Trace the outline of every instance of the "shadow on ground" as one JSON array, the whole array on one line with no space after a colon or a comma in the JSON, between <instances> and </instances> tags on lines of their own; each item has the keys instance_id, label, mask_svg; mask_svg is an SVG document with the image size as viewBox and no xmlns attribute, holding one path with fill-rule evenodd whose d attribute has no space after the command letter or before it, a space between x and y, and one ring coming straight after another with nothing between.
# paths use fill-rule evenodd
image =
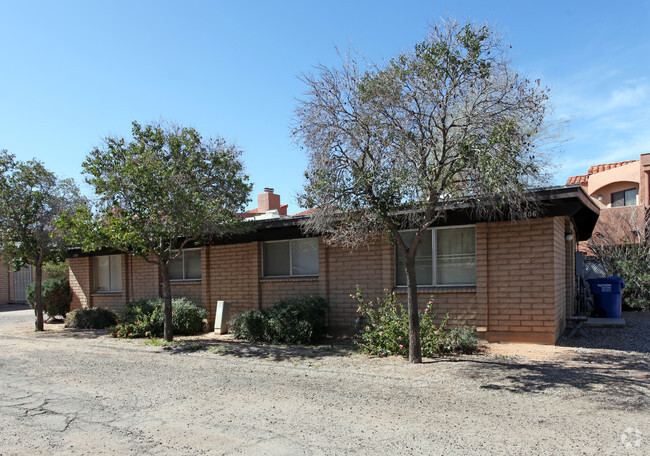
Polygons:
<instances>
[{"instance_id":1,"label":"shadow on ground","mask_svg":"<svg viewBox=\"0 0 650 456\"><path fill-rule=\"evenodd\" d=\"M627 319L629 325L624 328L592 328L587 338L560 339L559 347L548 347L555 355L546 359L531 359L524 356L512 356L480 353L473 355L427 359L427 369L443 368L452 375L478 384L478 389L504 391L516 394L540 393L549 390L555 390L570 397L574 395L590 395L595 401L602 401L604 407L619 407L637 409L650 409L650 314L639 314ZM159 339L147 340L136 340L138 344L154 346L171 355L184 355L196 352L202 352L208 354L275 361L307 361L356 355L356 349L351 339L326 339L320 344L301 346L255 344L212 334L190 337L177 337L173 343L168 344ZM34 335L40 338L112 339L107 330L59 329ZM357 357L353 362L363 363L368 361L368 357ZM408 361L402 360L405 367ZM397 368L403 363L396 363Z\"/></svg>"},{"instance_id":2,"label":"shadow on ground","mask_svg":"<svg viewBox=\"0 0 650 456\"><path fill-rule=\"evenodd\" d=\"M626 327L587 327L587 336L577 335L573 338L563 337L559 339L557 346L614 350L629 352L650 353L650 312L624 312L623 316L626 322Z\"/></svg>"},{"instance_id":3,"label":"shadow on ground","mask_svg":"<svg viewBox=\"0 0 650 456\"><path fill-rule=\"evenodd\" d=\"M517 394L541 393L548 390L563 390L570 395L577 393L590 395L596 400L606 402L608 406L639 409L650 409L650 366L648 357L637 353L588 351L565 358L543 361L531 361L521 358L499 357L475 357L463 359L456 366L457 374L479 381L479 389L506 391Z\"/></svg>"},{"instance_id":4,"label":"shadow on ground","mask_svg":"<svg viewBox=\"0 0 650 456\"><path fill-rule=\"evenodd\" d=\"M268 359L276 361L281 361L289 359L303 359L307 358L318 359L336 356L348 356L356 351L351 340L341 339L327 340L320 344L300 346L278 345L255 344L240 340L194 339L182 339L171 345L164 348L173 354L181 354L189 352L204 351L222 355L229 355L244 358L251 358Z\"/></svg>"},{"instance_id":5,"label":"shadow on ground","mask_svg":"<svg viewBox=\"0 0 650 456\"><path fill-rule=\"evenodd\" d=\"M13 312L18 311L31 310L30 309L29 305L20 303L2 303L4 304L0 304L0 313L5 312Z\"/></svg>"}]
</instances>

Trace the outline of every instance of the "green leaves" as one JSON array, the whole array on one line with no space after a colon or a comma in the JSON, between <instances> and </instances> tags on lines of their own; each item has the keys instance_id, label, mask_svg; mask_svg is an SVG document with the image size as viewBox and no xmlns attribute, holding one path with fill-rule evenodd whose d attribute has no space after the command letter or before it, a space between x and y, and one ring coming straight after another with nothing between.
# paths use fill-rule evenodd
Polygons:
<instances>
[{"instance_id":1,"label":"green leaves","mask_svg":"<svg viewBox=\"0 0 650 456\"><path fill-rule=\"evenodd\" d=\"M66 244L60 230L54 225L57 218L73 212L77 206L85 204L85 200L72 180L59 180L39 162L34 160L24 162L16 160L15 156L4 150L0 153L0 247L3 256L17 268L27 264L35 265L44 261L58 261L65 257Z\"/></svg>"},{"instance_id":2,"label":"green leaves","mask_svg":"<svg viewBox=\"0 0 650 456\"><path fill-rule=\"evenodd\" d=\"M168 262L173 251L187 242L192 242L204 236L221 235L236 230L240 224L236 214L244 209L251 188L240 161L241 151L221 138L204 140L196 130L179 126L154 124L143 126L133 121L132 138L129 142L122 138L106 138L103 148L94 148L83 163L88 183L93 186L98 197L98 205L92 210L82 210L69 220L68 227L76 233L75 238L86 249L109 247L147 257L153 256L164 262Z\"/></svg>"},{"instance_id":3,"label":"green leaves","mask_svg":"<svg viewBox=\"0 0 650 456\"><path fill-rule=\"evenodd\" d=\"M403 226L422 227L443 216L450 206L460 204L475 206L479 216L509 208L509 216L518 217L517 210L526 206L527 191L531 187L543 184L545 156L535 148L542 140L547 93L540 85L518 77L510 66L507 48L490 27L449 20L432 28L427 39L415 45L413 51L398 55L385 64L360 66L355 56L344 56L342 68L319 67L320 74L303 77L309 88L307 96L296 111L298 122L296 134L308 151L310 158L307 183L300 201L319 208L306 223L311 230L328 234L334 243L337 239L350 246L356 238L362 243L368 240L367 232L399 228ZM331 227L334 211L341 212L350 223ZM404 222L405 210L414 210L407 215L410 220ZM401 220L391 215L401 211Z\"/></svg>"}]
</instances>

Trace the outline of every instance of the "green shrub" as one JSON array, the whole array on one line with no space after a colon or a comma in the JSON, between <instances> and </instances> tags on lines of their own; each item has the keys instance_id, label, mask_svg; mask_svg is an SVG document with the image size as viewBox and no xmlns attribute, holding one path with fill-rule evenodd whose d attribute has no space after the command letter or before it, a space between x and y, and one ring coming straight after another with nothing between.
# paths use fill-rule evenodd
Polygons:
<instances>
[{"instance_id":1,"label":"green shrub","mask_svg":"<svg viewBox=\"0 0 650 456\"><path fill-rule=\"evenodd\" d=\"M266 335L265 337L266 323L269 317L268 316L266 310L248 310L234 315L229 322L229 330L236 338L250 341L251 342L260 342L265 341Z\"/></svg>"},{"instance_id":2,"label":"green shrub","mask_svg":"<svg viewBox=\"0 0 650 456\"><path fill-rule=\"evenodd\" d=\"M446 345L445 347L448 352L463 353L467 354L474 353L477 349L479 341L478 335L477 335L475 330L464 328L454 328L448 332L446 339Z\"/></svg>"},{"instance_id":3,"label":"green shrub","mask_svg":"<svg viewBox=\"0 0 650 456\"><path fill-rule=\"evenodd\" d=\"M360 315L361 329L355 341L361 352L373 355L382 356L397 355L408 356L409 350L409 330L408 313L397 299L395 293L385 290L384 298L377 298L376 306L372 301L366 302L358 285L356 293L350 296L359 306L357 311ZM436 316L433 310L433 300L431 299L424 310L420 315L420 339L423 356L430 357L441 354L450 353L474 353L478 347L478 337L473 329L463 328L446 329L449 318L448 313L439 324L435 323Z\"/></svg>"},{"instance_id":4,"label":"green shrub","mask_svg":"<svg viewBox=\"0 0 650 456\"><path fill-rule=\"evenodd\" d=\"M135 323L142 320L149 319L153 313L157 305L162 306L162 299L158 298L143 298L130 302L125 306L124 317L124 321L130 323Z\"/></svg>"},{"instance_id":5,"label":"green shrub","mask_svg":"<svg viewBox=\"0 0 650 456\"><path fill-rule=\"evenodd\" d=\"M322 338L326 333L326 326L325 321L327 309L327 302L320 296L303 296L278 302L271 308L259 310L250 310L234 315L230 322L230 331L235 337L253 342L303 344Z\"/></svg>"},{"instance_id":6,"label":"green shrub","mask_svg":"<svg viewBox=\"0 0 650 456\"><path fill-rule=\"evenodd\" d=\"M65 317L70 309L70 304L72 300L72 293L70 289L68 279L63 279L54 278L42 281L42 293L43 311L50 317L54 318L57 316ZM27 286L26 295L27 300L30 306L34 309L35 301L35 283L32 283Z\"/></svg>"},{"instance_id":7,"label":"green shrub","mask_svg":"<svg viewBox=\"0 0 650 456\"><path fill-rule=\"evenodd\" d=\"M42 268L44 276L45 275L50 278L68 279L68 264L67 260L62 262L44 262Z\"/></svg>"},{"instance_id":8,"label":"green shrub","mask_svg":"<svg viewBox=\"0 0 650 456\"><path fill-rule=\"evenodd\" d=\"M149 299L139 299L126 305L124 322L111 329L112 336L129 338L146 337L159 337L163 335L164 329L164 301L160 298L153 298ZM201 332L204 325L203 321L207 316L206 310L195 305L188 298L172 298L172 317L173 331L175 335L193 335Z\"/></svg>"},{"instance_id":9,"label":"green shrub","mask_svg":"<svg viewBox=\"0 0 650 456\"><path fill-rule=\"evenodd\" d=\"M203 331L204 325L203 321L207 316L207 311L203 308L197 306L191 301L184 297L172 298L172 321L174 334L179 335L192 335L197 334ZM156 330L156 335L162 335L164 328L164 301L158 298L155 302L155 307L151 316L151 321Z\"/></svg>"},{"instance_id":10,"label":"green shrub","mask_svg":"<svg viewBox=\"0 0 650 456\"><path fill-rule=\"evenodd\" d=\"M111 335L118 338L137 338L148 337L152 336L149 326L146 321L139 321L135 323L124 323L111 327Z\"/></svg>"},{"instance_id":11,"label":"green shrub","mask_svg":"<svg viewBox=\"0 0 650 456\"><path fill-rule=\"evenodd\" d=\"M119 317L117 313L107 308L97 307L98 308L82 309L75 310L67 314L65 321L65 327L68 328L91 329L103 329L108 328L117 324L119 320Z\"/></svg>"}]
</instances>

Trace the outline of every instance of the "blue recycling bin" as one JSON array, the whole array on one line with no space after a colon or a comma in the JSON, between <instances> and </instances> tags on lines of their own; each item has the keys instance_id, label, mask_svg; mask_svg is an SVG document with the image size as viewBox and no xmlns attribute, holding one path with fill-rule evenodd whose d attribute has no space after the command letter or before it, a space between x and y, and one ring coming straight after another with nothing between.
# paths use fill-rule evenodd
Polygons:
<instances>
[{"instance_id":1,"label":"blue recycling bin","mask_svg":"<svg viewBox=\"0 0 650 456\"><path fill-rule=\"evenodd\" d=\"M590 284L592 293L594 297L594 307L604 312L607 318L621 318L622 306L622 290L625 286L624 281L618 276L587 280Z\"/></svg>"}]
</instances>

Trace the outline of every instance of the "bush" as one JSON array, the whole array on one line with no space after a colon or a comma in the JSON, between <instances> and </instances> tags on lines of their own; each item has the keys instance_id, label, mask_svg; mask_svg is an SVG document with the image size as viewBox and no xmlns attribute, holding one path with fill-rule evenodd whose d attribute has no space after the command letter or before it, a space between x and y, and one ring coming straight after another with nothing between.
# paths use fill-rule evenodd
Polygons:
<instances>
[{"instance_id":1,"label":"bush","mask_svg":"<svg viewBox=\"0 0 650 456\"><path fill-rule=\"evenodd\" d=\"M192 335L197 334L203 331L204 325L203 321L207 316L207 311L203 308L197 306L191 301L184 297L172 298L172 321L174 334L179 335ZM155 307L150 320L157 330L156 335L162 335L164 328L164 301L158 298L155 302Z\"/></svg>"},{"instance_id":2,"label":"bush","mask_svg":"<svg viewBox=\"0 0 650 456\"><path fill-rule=\"evenodd\" d=\"M372 355L384 356L395 355L408 356L409 350L409 330L408 313L397 299L395 294L386 290L383 299L378 297L376 306L371 302L365 302L359 286L351 298L357 302L361 330L355 342L362 352ZM431 299L424 310L420 315L420 336L423 356L429 357L447 353L474 353L478 347L478 337L474 329L462 328L446 329L449 318L448 313L439 324L435 323L436 316L433 312L433 299Z\"/></svg>"},{"instance_id":3,"label":"bush","mask_svg":"<svg viewBox=\"0 0 650 456\"><path fill-rule=\"evenodd\" d=\"M234 337L252 342L260 342L265 341L266 324L269 318L267 310L248 310L234 315L229 322L229 328Z\"/></svg>"},{"instance_id":4,"label":"bush","mask_svg":"<svg viewBox=\"0 0 650 456\"><path fill-rule=\"evenodd\" d=\"M62 262L44 262L42 268L44 276L45 275L49 278L68 279L68 264L67 260Z\"/></svg>"},{"instance_id":5,"label":"bush","mask_svg":"<svg viewBox=\"0 0 650 456\"><path fill-rule=\"evenodd\" d=\"M70 309L70 304L72 300L72 294L67 279L61 279L54 278L42 281L42 294L43 310L49 317L54 318L57 316L65 317ZM35 283L32 283L27 286L26 295L27 300L30 306L34 309L35 301Z\"/></svg>"},{"instance_id":6,"label":"bush","mask_svg":"<svg viewBox=\"0 0 650 456\"><path fill-rule=\"evenodd\" d=\"M97 307L98 308L82 309L75 310L67 314L65 321L65 327L68 328L91 329L104 329L117 324L119 320L119 317L117 313L107 308Z\"/></svg>"},{"instance_id":7,"label":"bush","mask_svg":"<svg viewBox=\"0 0 650 456\"><path fill-rule=\"evenodd\" d=\"M447 334L445 348L448 352L463 353L472 353L477 350L479 339L474 329L460 328L454 328Z\"/></svg>"},{"instance_id":8,"label":"bush","mask_svg":"<svg viewBox=\"0 0 650 456\"><path fill-rule=\"evenodd\" d=\"M327 302L320 296L303 296L278 302L272 307L267 309L246 311L235 315L230 321L230 330L235 337L253 342L300 344L305 344L326 336L326 327L325 320L327 309Z\"/></svg>"},{"instance_id":9,"label":"bush","mask_svg":"<svg viewBox=\"0 0 650 456\"><path fill-rule=\"evenodd\" d=\"M141 337L161 337L164 332L164 300L160 298L142 299L130 302L125 309L124 323L118 325L111 329L112 335L116 337L136 338ZM206 310L197 306L186 298L172 298L172 319L173 331L175 335L191 335L199 333L203 330L203 321L207 316Z\"/></svg>"},{"instance_id":10,"label":"bush","mask_svg":"<svg viewBox=\"0 0 650 456\"><path fill-rule=\"evenodd\" d=\"M140 320L149 319L158 305L158 306L163 306L162 299L156 298L142 298L128 303L125 307L124 316L124 322L134 323Z\"/></svg>"}]
</instances>

